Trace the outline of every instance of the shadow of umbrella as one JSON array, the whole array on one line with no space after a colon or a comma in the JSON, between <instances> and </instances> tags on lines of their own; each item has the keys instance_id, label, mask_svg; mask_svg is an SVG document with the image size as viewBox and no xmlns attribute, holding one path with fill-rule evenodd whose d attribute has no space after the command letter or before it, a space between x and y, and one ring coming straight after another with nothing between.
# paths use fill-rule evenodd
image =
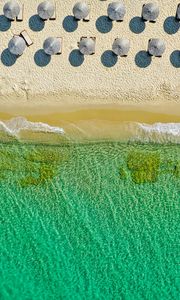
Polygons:
<instances>
[{"instance_id":1,"label":"shadow of umbrella","mask_svg":"<svg viewBox=\"0 0 180 300\"><path fill-rule=\"evenodd\" d=\"M152 58L148 53L147 51L142 51L144 50L140 51L136 54L135 58L135 62L137 66L141 68L145 68L149 66L151 64Z\"/></svg>"},{"instance_id":2,"label":"shadow of umbrella","mask_svg":"<svg viewBox=\"0 0 180 300\"><path fill-rule=\"evenodd\" d=\"M40 15L34 15L30 17L29 21L29 25L30 29L36 32L43 30L45 26L45 22L38 16Z\"/></svg>"},{"instance_id":3,"label":"shadow of umbrella","mask_svg":"<svg viewBox=\"0 0 180 300\"><path fill-rule=\"evenodd\" d=\"M180 28L180 24L178 20L175 17L171 16L167 18L166 19L164 22L164 31L169 34L171 35L177 33Z\"/></svg>"},{"instance_id":4,"label":"shadow of umbrella","mask_svg":"<svg viewBox=\"0 0 180 300\"><path fill-rule=\"evenodd\" d=\"M96 21L96 27L99 32L103 33L107 33L111 31L113 26L113 22L107 17L109 16L100 16Z\"/></svg>"},{"instance_id":5,"label":"shadow of umbrella","mask_svg":"<svg viewBox=\"0 0 180 300\"><path fill-rule=\"evenodd\" d=\"M34 56L34 60L37 66L43 67L47 66L50 62L51 60L51 56L46 54L43 49L39 49L35 54Z\"/></svg>"},{"instance_id":6,"label":"shadow of umbrella","mask_svg":"<svg viewBox=\"0 0 180 300\"><path fill-rule=\"evenodd\" d=\"M82 65L84 61L84 55L80 53L81 52L77 49L75 49L70 53L69 58L69 60L70 64L74 67L78 67Z\"/></svg>"},{"instance_id":7,"label":"shadow of umbrella","mask_svg":"<svg viewBox=\"0 0 180 300\"><path fill-rule=\"evenodd\" d=\"M172 65L176 68L180 68L180 50L176 50L172 52L170 56L170 61Z\"/></svg>"},{"instance_id":8,"label":"shadow of umbrella","mask_svg":"<svg viewBox=\"0 0 180 300\"><path fill-rule=\"evenodd\" d=\"M63 24L62 24L65 31L68 32L74 32L78 27L78 21L73 17L75 16L68 15L70 16L66 16L63 21Z\"/></svg>"},{"instance_id":9,"label":"shadow of umbrella","mask_svg":"<svg viewBox=\"0 0 180 300\"><path fill-rule=\"evenodd\" d=\"M145 29L145 25L146 27L145 23L141 17L135 16L137 17L135 17L130 20L129 27L132 32L138 34L142 33Z\"/></svg>"},{"instance_id":10,"label":"shadow of umbrella","mask_svg":"<svg viewBox=\"0 0 180 300\"><path fill-rule=\"evenodd\" d=\"M4 16L5 15L0 15L0 31L4 32L10 29L11 27L11 21Z\"/></svg>"},{"instance_id":11,"label":"shadow of umbrella","mask_svg":"<svg viewBox=\"0 0 180 300\"><path fill-rule=\"evenodd\" d=\"M8 48L4 50L1 54L1 60L3 64L4 65L8 67L10 67L14 65L15 64L18 57L15 55L11 53L10 52L8 49Z\"/></svg>"},{"instance_id":12,"label":"shadow of umbrella","mask_svg":"<svg viewBox=\"0 0 180 300\"><path fill-rule=\"evenodd\" d=\"M115 66L116 62L117 64L118 59L117 55L116 55L112 52L114 51L108 50L104 52L101 57L101 61L104 66L109 68Z\"/></svg>"}]
</instances>

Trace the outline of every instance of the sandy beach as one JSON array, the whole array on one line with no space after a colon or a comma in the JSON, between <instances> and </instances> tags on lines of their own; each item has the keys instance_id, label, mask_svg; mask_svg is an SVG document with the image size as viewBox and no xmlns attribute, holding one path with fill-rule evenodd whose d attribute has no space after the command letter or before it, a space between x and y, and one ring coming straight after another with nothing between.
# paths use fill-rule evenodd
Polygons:
<instances>
[{"instance_id":1,"label":"sandy beach","mask_svg":"<svg viewBox=\"0 0 180 300\"><path fill-rule=\"evenodd\" d=\"M0 112L16 110L18 106L19 111L29 109L38 115L37 110L45 110L49 105L57 106L59 110L63 109L75 108L98 105L163 105L176 104L178 109L180 102L180 80L178 53L180 44L179 23L174 20L178 1L170 1L164 0L158 1L160 9L160 15L156 23L145 23L140 22L141 10L145 0L141 0L136 3L131 0L124 1L127 11L124 22L107 22L107 8L109 1L98 1L94 0L88 1L91 7L90 22L74 22L72 15L72 8L75 1L57 2L57 17L55 21L40 22L37 16L37 6L39 1L32 1L24 0L24 21L8 23L2 15L3 5L7 0L2 0L0 6L1 23L0 28ZM8 43L14 34L18 34L25 28L33 40L33 45L26 49L25 53L15 61L10 55L7 49ZM43 42L48 36L63 37L63 54L48 59L43 53L42 48ZM117 37L128 37L132 45L128 57L120 58L115 62L110 53L113 41ZM147 48L148 38L162 38L166 44L166 50L162 58L154 58L150 61L144 52ZM96 54L83 59L79 55L77 44L81 36L96 36Z\"/></svg>"}]
</instances>

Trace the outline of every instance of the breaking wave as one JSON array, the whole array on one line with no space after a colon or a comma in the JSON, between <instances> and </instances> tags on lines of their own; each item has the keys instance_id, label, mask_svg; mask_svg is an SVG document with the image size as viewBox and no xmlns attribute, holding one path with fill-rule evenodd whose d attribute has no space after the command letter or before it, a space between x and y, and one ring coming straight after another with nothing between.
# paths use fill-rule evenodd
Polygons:
<instances>
[{"instance_id":1,"label":"breaking wave","mask_svg":"<svg viewBox=\"0 0 180 300\"><path fill-rule=\"evenodd\" d=\"M155 123L151 125L151 124L140 123L136 123L134 134L132 138L135 140L143 141L147 142L151 142L166 143L164 142L180 143L180 123Z\"/></svg>"},{"instance_id":2,"label":"breaking wave","mask_svg":"<svg viewBox=\"0 0 180 300\"><path fill-rule=\"evenodd\" d=\"M126 140L129 141L147 142L162 143L173 143L180 144L180 123L159 123L149 124L133 122L126 122L121 124L121 126L117 128L113 125L112 130L117 130L119 134L118 137L120 141L122 132L126 134ZM73 135L71 137L67 129L67 132L62 128L48 125L48 124L40 122L29 122L26 118L22 117L17 117L7 121L0 121L0 132L3 132L5 135L13 137L21 140L23 132L29 131L27 132L46 133L51 133L60 136L64 136L65 139L69 140L73 140ZM76 132L82 133L82 128L76 127ZM86 137L89 136L87 131L83 131L84 138L88 138ZM91 125L88 129L90 130Z\"/></svg>"},{"instance_id":3,"label":"breaking wave","mask_svg":"<svg viewBox=\"0 0 180 300\"><path fill-rule=\"evenodd\" d=\"M31 122L26 119L27 118L21 117L17 117L7 121L0 121L0 131L2 131L6 133L11 136L13 136L17 138L20 138L20 133L23 131L42 132L53 133L60 134L64 134L64 132L63 128L62 128L51 126L45 123L39 122Z\"/></svg>"}]
</instances>

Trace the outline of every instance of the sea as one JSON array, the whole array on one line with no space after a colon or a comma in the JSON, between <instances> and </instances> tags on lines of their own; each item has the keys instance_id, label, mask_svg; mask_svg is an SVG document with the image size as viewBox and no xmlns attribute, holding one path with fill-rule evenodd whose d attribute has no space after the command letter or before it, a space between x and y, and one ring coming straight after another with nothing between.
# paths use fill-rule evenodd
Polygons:
<instances>
[{"instance_id":1,"label":"sea","mask_svg":"<svg viewBox=\"0 0 180 300\"><path fill-rule=\"evenodd\" d=\"M62 128L51 127L46 124L32 123L24 119L0 123L0 300L48 300L52 299L83 300L102 300L175 300L180 299L180 175L180 124L135 124L136 134L127 140L116 139L70 139ZM57 142L48 142L20 139L20 133L23 129L64 136ZM137 136L137 125L140 130L141 135Z\"/></svg>"}]
</instances>

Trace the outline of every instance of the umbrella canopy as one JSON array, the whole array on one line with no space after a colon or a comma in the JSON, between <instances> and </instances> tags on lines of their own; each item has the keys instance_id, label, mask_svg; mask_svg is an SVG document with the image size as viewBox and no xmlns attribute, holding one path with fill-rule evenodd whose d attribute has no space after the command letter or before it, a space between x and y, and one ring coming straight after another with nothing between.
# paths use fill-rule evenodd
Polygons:
<instances>
[{"instance_id":1,"label":"umbrella canopy","mask_svg":"<svg viewBox=\"0 0 180 300\"><path fill-rule=\"evenodd\" d=\"M155 3L148 3L144 5L142 9L142 18L145 20L150 21L154 21L158 18L159 14L159 6Z\"/></svg>"},{"instance_id":2,"label":"umbrella canopy","mask_svg":"<svg viewBox=\"0 0 180 300\"><path fill-rule=\"evenodd\" d=\"M148 47L148 51L150 55L157 56L162 56L163 52L164 53L166 46L165 48L165 44L163 40L157 39L150 39L149 42Z\"/></svg>"},{"instance_id":3,"label":"umbrella canopy","mask_svg":"<svg viewBox=\"0 0 180 300\"><path fill-rule=\"evenodd\" d=\"M54 4L50 1L45 1L41 3L38 6L37 10L38 14L41 19L46 20L50 18L54 15L55 9L55 8Z\"/></svg>"},{"instance_id":4,"label":"umbrella canopy","mask_svg":"<svg viewBox=\"0 0 180 300\"><path fill-rule=\"evenodd\" d=\"M80 52L84 55L90 55L94 53L95 51L95 41L91 38L85 38L81 40L79 44L79 48Z\"/></svg>"},{"instance_id":5,"label":"umbrella canopy","mask_svg":"<svg viewBox=\"0 0 180 300\"><path fill-rule=\"evenodd\" d=\"M88 5L86 4L88 3L82 2L78 2L74 5L73 10L73 14L76 19L80 20L85 18L89 15L90 11L90 9Z\"/></svg>"},{"instance_id":6,"label":"umbrella canopy","mask_svg":"<svg viewBox=\"0 0 180 300\"><path fill-rule=\"evenodd\" d=\"M130 41L128 39L122 38L116 38L113 43L112 48L113 52L117 55L120 56L124 56L128 54L130 47Z\"/></svg>"},{"instance_id":7,"label":"umbrella canopy","mask_svg":"<svg viewBox=\"0 0 180 300\"><path fill-rule=\"evenodd\" d=\"M179 21L180 19L180 2L177 7L176 17Z\"/></svg>"},{"instance_id":8,"label":"umbrella canopy","mask_svg":"<svg viewBox=\"0 0 180 300\"><path fill-rule=\"evenodd\" d=\"M3 10L4 14L8 19L13 20L19 15L20 11L20 7L17 1L13 0L9 1L4 5Z\"/></svg>"},{"instance_id":9,"label":"umbrella canopy","mask_svg":"<svg viewBox=\"0 0 180 300\"><path fill-rule=\"evenodd\" d=\"M25 41L22 37L18 36L14 36L9 42L8 47L9 51L13 54L17 56L18 56L22 55L26 47L26 45Z\"/></svg>"},{"instance_id":10,"label":"umbrella canopy","mask_svg":"<svg viewBox=\"0 0 180 300\"><path fill-rule=\"evenodd\" d=\"M52 37L50 37L46 39L43 44L43 48L46 54L50 55L54 55L58 53L60 51L61 45L60 40L56 38Z\"/></svg>"},{"instance_id":11,"label":"umbrella canopy","mask_svg":"<svg viewBox=\"0 0 180 300\"><path fill-rule=\"evenodd\" d=\"M108 16L111 20L116 21L122 21L125 15L126 11L126 9L123 3L119 1L115 2L113 2L108 5L108 9L107 10Z\"/></svg>"}]
</instances>

